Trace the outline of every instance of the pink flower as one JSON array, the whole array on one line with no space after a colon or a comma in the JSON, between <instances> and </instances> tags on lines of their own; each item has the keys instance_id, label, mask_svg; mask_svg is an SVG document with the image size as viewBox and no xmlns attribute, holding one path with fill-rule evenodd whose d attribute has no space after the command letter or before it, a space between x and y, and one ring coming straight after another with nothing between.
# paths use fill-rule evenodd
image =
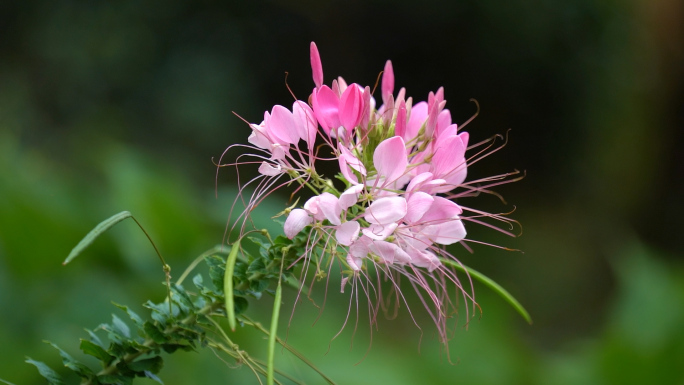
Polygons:
<instances>
[{"instance_id":1,"label":"pink flower","mask_svg":"<svg viewBox=\"0 0 684 385\"><path fill-rule=\"evenodd\" d=\"M304 238L295 236L308 230L302 258L306 261L302 270L304 277L310 266L331 270L335 263L343 267L342 289L349 282L358 295L363 289L371 301L384 301L379 285L385 276L398 294L401 289L398 282L404 276L416 290L434 320L441 338L447 340L447 317L453 305L447 286L450 282L461 290L465 299L476 302L444 260L458 261L444 249L446 245L468 242L465 222L481 224L512 236L510 231L499 228L486 220L516 223L499 214L489 214L459 205L462 198L490 192L490 187L511 181L508 174L466 182L469 164L497 150L484 150L466 159L470 135L452 121L451 112L445 108L444 88L429 93L426 101L414 101L402 87L395 96L395 79L392 62L388 60L385 65L380 88L381 106L377 108L369 87L347 82L340 76L326 86L318 47L312 41L309 51L314 87L308 103L295 100L291 110L277 104L267 113L260 124L250 124L252 132L248 139L258 153L248 155L257 160L245 163L258 165L259 176L245 185L259 181L243 215L245 220L256 205L275 189L293 184L300 191L314 191L314 196L306 200L302 207L291 209L285 221L284 234L299 243ZM324 161L333 169L322 175L314 166ZM377 306L369 303L371 323L375 321Z\"/></svg>"}]
</instances>

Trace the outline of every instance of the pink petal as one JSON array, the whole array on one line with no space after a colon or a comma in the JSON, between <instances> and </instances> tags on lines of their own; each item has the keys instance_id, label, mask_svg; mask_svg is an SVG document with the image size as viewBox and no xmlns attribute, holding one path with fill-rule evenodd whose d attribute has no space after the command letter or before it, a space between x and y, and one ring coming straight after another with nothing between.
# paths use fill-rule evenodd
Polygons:
<instances>
[{"instance_id":1,"label":"pink petal","mask_svg":"<svg viewBox=\"0 0 684 385\"><path fill-rule=\"evenodd\" d=\"M437 256L433 253L429 251L421 251L408 249L408 254L412 257L411 264L418 267L427 268L429 273L442 265L440 261Z\"/></svg>"},{"instance_id":2,"label":"pink petal","mask_svg":"<svg viewBox=\"0 0 684 385\"><path fill-rule=\"evenodd\" d=\"M360 193L363 189L363 185L359 184L354 185L343 192L340 197L338 203L341 209L345 210L357 203Z\"/></svg>"},{"instance_id":3,"label":"pink petal","mask_svg":"<svg viewBox=\"0 0 684 385\"><path fill-rule=\"evenodd\" d=\"M329 87L324 85L312 93L312 103L314 115L325 132L329 135L332 129L336 129L340 126L339 117L339 97Z\"/></svg>"},{"instance_id":4,"label":"pink petal","mask_svg":"<svg viewBox=\"0 0 684 385\"><path fill-rule=\"evenodd\" d=\"M439 147L435 150L432 162L432 171L436 178L448 179L445 177L455 174L462 175L465 180L466 163L465 162L465 148L462 139L457 136L450 136L440 142Z\"/></svg>"},{"instance_id":5,"label":"pink petal","mask_svg":"<svg viewBox=\"0 0 684 385\"><path fill-rule=\"evenodd\" d=\"M271 142L265 133L265 128L262 126L254 124L249 124L253 131L248 138L248 142L260 148L265 149L270 149L271 145Z\"/></svg>"},{"instance_id":6,"label":"pink petal","mask_svg":"<svg viewBox=\"0 0 684 385\"><path fill-rule=\"evenodd\" d=\"M301 209L295 209L290 212L287 218L284 225L284 232L286 236L290 239L294 238L299 232L307 226L312 223L313 220L309 214L305 210Z\"/></svg>"},{"instance_id":7,"label":"pink petal","mask_svg":"<svg viewBox=\"0 0 684 385\"><path fill-rule=\"evenodd\" d=\"M382 225L372 224L367 228L363 229L362 232L365 236L374 240L383 240L390 236L395 230L398 227L397 223L389 223L391 224Z\"/></svg>"},{"instance_id":8,"label":"pink petal","mask_svg":"<svg viewBox=\"0 0 684 385\"><path fill-rule=\"evenodd\" d=\"M366 86L363 93L363 98L364 110L362 114L361 127L366 130L370 121L371 113L373 107L370 100L372 100L370 87Z\"/></svg>"},{"instance_id":9,"label":"pink petal","mask_svg":"<svg viewBox=\"0 0 684 385\"><path fill-rule=\"evenodd\" d=\"M366 170L362 162L352 154L350 150L340 144L338 147L341 154L338 157L338 162L340 167L340 171L347 180L353 184L358 184L358 180L356 176L352 171L352 169L364 176L366 175Z\"/></svg>"},{"instance_id":10,"label":"pink petal","mask_svg":"<svg viewBox=\"0 0 684 385\"><path fill-rule=\"evenodd\" d=\"M346 88L340 99L339 112L339 116L340 124L350 132L354 128L360 124L365 107L364 104L363 92L360 86L353 84Z\"/></svg>"},{"instance_id":11,"label":"pink petal","mask_svg":"<svg viewBox=\"0 0 684 385\"><path fill-rule=\"evenodd\" d=\"M394 76L392 64L390 60L388 60L385 65L383 74L381 90L382 90L382 95L383 103L387 104L387 98L392 95L394 88Z\"/></svg>"},{"instance_id":12,"label":"pink petal","mask_svg":"<svg viewBox=\"0 0 684 385\"><path fill-rule=\"evenodd\" d=\"M401 137L396 136L385 140L378 145L373 155L374 165L378 173L378 177L382 179L380 183L385 184L391 183L403 175L408 164L408 160L406 154L406 149L404 141Z\"/></svg>"},{"instance_id":13,"label":"pink petal","mask_svg":"<svg viewBox=\"0 0 684 385\"><path fill-rule=\"evenodd\" d=\"M358 259L365 258L369 252L369 245L373 242L368 237L362 236L349 247L349 252L353 257Z\"/></svg>"},{"instance_id":14,"label":"pink petal","mask_svg":"<svg viewBox=\"0 0 684 385\"><path fill-rule=\"evenodd\" d=\"M467 149L469 140L469 133L467 132L463 132L457 135L459 136L457 137L461 138L461 139L463 146L463 147Z\"/></svg>"},{"instance_id":15,"label":"pink petal","mask_svg":"<svg viewBox=\"0 0 684 385\"><path fill-rule=\"evenodd\" d=\"M320 221L325 219L323 212L319 208L320 200L320 196L315 196L306 201L303 208L312 215L315 220Z\"/></svg>"},{"instance_id":16,"label":"pink petal","mask_svg":"<svg viewBox=\"0 0 684 385\"><path fill-rule=\"evenodd\" d=\"M396 196L392 197L387 197L376 200L367 208L364 217L370 224L389 224L397 221L404 217L407 212L407 203L405 197Z\"/></svg>"},{"instance_id":17,"label":"pink petal","mask_svg":"<svg viewBox=\"0 0 684 385\"><path fill-rule=\"evenodd\" d=\"M318 208L329 221L334 225L340 225L341 223L340 219L341 209L338 204L338 198L331 194L326 192L319 195Z\"/></svg>"},{"instance_id":18,"label":"pink petal","mask_svg":"<svg viewBox=\"0 0 684 385\"><path fill-rule=\"evenodd\" d=\"M297 131L299 137L306 141L309 149L312 149L315 143L317 132L317 126L318 124L314 116L313 111L310 106L302 101L298 100L293 103L293 117Z\"/></svg>"},{"instance_id":19,"label":"pink petal","mask_svg":"<svg viewBox=\"0 0 684 385\"><path fill-rule=\"evenodd\" d=\"M395 105L394 100L392 95L390 94L385 102L381 108L382 110L381 116L384 123L388 128L391 124L391 122L395 112Z\"/></svg>"},{"instance_id":20,"label":"pink petal","mask_svg":"<svg viewBox=\"0 0 684 385\"><path fill-rule=\"evenodd\" d=\"M454 202L442 197L434 196L434 202L420 220L420 223L428 225L442 223L449 220L458 218L462 211L462 209Z\"/></svg>"},{"instance_id":21,"label":"pink petal","mask_svg":"<svg viewBox=\"0 0 684 385\"><path fill-rule=\"evenodd\" d=\"M336 234L336 238L338 243L345 246L349 246L353 244L357 240L359 236L360 226L357 221L349 221L337 226Z\"/></svg>"},{"instance_id":22,"label":"pink petal","mask_svg":"<svg viewBox=\"0 0 684 385\"><path fill-rule=\"evenodd\" d=\"M374 241L370 247L371 251L376 254L386 263L390 264L394 263L399 264L403 264L407 263L411 261L411 257L403 250L400 247L393 243L382 241Z\"/></svg>"},{"instance_id":23,"label":"pink petal","mask_svg":"<svg viewBox=\"0 0 684 385\"><path fill-rule=\"evenodd\" d=\"M362 259L354 256L351 253L347 255L346 259L347 263L350 267L352 270L357 271L361 270L362 264Z\"/></svg>"},{"instance_id":24,"label":"pink petal","mask_svg":"<svg viewBox=\"0 0 684 385\"><path fill-rule=\"evenodd\" d=\"M416 137L427 118L428 114L428 104L424 102L419 102L411 108L411 112L409 118L406 128L406 132L404 138L407 143Z\"/></svg>"},{"instance_id":25,"label":"pink petal","mask_svg":"<svg viewBox=\"0 0 684 385\"><path fill-rule=\"evenodd\" d=\"M317 88L320 88L323 82L323 74L322 65L319 52L315 43L312 41L310 45L310 60L312 69L313 79L315 84Z\"/></svg>"},{"instance_id":26,"label":"pink petal","mask_svg":"<svg viewBox=\"0 0 684 385\"><path fill-rule=\"evenodd\" d=\"M414 191L419 191L421 186L428 181L432 180L434 176L431 172L424 172L419 174L412 178L408 185L406 189L407 192L410 193Z\"/></svg>"},{"instance_id":27,"label":"pink petal","mask_svg":"<svg viewBox=\"0 0 684 385\"><path fill-rule=\"evenodd\" d=\"M275 166L265 161L263 161L258 170L262 175L273 176L277 175L281 173L282 173L282 169L280 165L276 164Z\"/></svg>"},{"instance_id":28,"label":"pink petal","mask_svg":"<svg viewBox=\"0 0 684 385\"><path fill-rule=\"evenodd\" d=\"M438 137L442 135L442 131L449 126L452 125L452 121L450 111L447 109L443 109L439 114L437 118L434 136Z\"/></svg>"},{"instance_id":29,"label":"pink petal","mask_svg":"<svg viewBox=\"0 0 684 385\"><path fill-rule=\"evenodd\" d=\"M452 220L445 221L439 224L427 226L420 232L434 242L439 244L448 245L458 242L464 239L466 235L465 227L460 219L450 219Z\"/></svg>"},{"instance_id":30,"label":"pink petal","mask_svg":"<svg viewBox=\"0 0 684 385\"><path fill-rule=\"evenodd\" d=\"M407 222L411 224L418 222L425 213L432 205L434 201L433 196L424 192L418 192L411 194L407 202L407 213L404 219Z\"/></svg>"},{"instance_id":31,"label":"pink petal","mask_svg":"<svg viewBox=\"0 0 684 385\"><path fill-rule=\"evenodd\" d=\"M275 105L272 110L270 119L269 119L267 127L272 138L276 140L280 144L297 144L299 137L292 113L286 108L279 105Z\"/></svg>"}]
</instances>

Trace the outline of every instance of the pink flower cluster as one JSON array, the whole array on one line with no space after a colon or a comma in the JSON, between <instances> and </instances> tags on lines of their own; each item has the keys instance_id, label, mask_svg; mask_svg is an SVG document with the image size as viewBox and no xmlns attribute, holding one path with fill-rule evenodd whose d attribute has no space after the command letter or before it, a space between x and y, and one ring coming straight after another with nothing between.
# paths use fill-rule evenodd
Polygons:
<instances>
[{"instance_id":1,"label":"pink flower cluster","mask_svg":"<svg viewBox=\"0 0 684 385\"><path fill-rule=\"evenodd\" d=\"M295 181L316 193L300 207L288 209L284 227L285 235L291 239L303 231L308 231L309 247L304 258L310 259L314 252L330 256L348 268L342 286L351 278L354 283L359 276L366 277L365 294L375 291L380 301L379 289L370 283L368 264L388 275L398 290L398 275L407 276L412 285L427 292L429 300L422 300L434 318L442 337L446 338L445 323L447 308L451 301L446 294L446 282L452 282L461 290L465 298L475 304L474 299L461 285L454 271L446 268L442 262L447 258L457 262L443 247L463 241L466 235L464 219L496 228L476 218L486 217L508 222L504 217L461 207L454 199L487 190L474 184L485 181L488 187L502 183L508 174L465 183L468 164L465 153L468 148L469 135L452 122L450 111L446 109L443 88L428 95L427 101L414 102L403 87L394 94L394 75L391 61L386 62L381 83L381 105L377 108L370 87L354 83L348 84L340 76L329 85L323 84L323 71L318 49L313 41L309 50L315 86L307 102L296 100L291 109L276 105L260 124L250 124L252 131L248 141L262 151L264 155L256 155L263 180L247 211L254 207L266 192ZM315 167L320 161L335 161L340 168L337 177L344 185L343 189L318 173ZM277 187L277 180L284 176L290 177ZM464 208L475 214L463 217ZM319 155L327 147L330 155ZM319 265L333 266L319 261Z\"/></svg>"},{"instance_id":2,"label":"pink flower cluster","mask_svg":"<svg viewBox=\"0 0 684 385\"><path fill-rule=\"evenodd\" d=\"M313 172L312 150L318 134L331 147L340 167L340 172L348 188L339 195L326 191L309 199L302 207L291 211L283 228L289 239L310 225L334 233L336 242L347 249L346 261L352 270L359 271L369 256L376 256L376 262L399 265L408 264L433 270L442 264L432 250L434 244L447 245L460 241L467 235L461 217L462 209L454 202L437 194L451 192L464 182L467 171L465 153L468 142L468 133L458 133L457 124L452 124L450 112L446 108L442 89L429 95L428 101L413 105L411 98L406 99L404 88L393 96L394 78L391 62L387 62L382 80L382 104L377 110L369 88L355 83L347 85L341 77L333 81L331 87L323 84L323 72L317 46L311 43L311 62L316 86L311 95L311 106L296 100L291 111L281 106L275 106L260 125L253 124L249 142L271 153L271 157L263 162L259 169L262 174L270 176L288 172ZM299 151L299 140L305 140L307 152Z\"/></svg>"}]
</instances>

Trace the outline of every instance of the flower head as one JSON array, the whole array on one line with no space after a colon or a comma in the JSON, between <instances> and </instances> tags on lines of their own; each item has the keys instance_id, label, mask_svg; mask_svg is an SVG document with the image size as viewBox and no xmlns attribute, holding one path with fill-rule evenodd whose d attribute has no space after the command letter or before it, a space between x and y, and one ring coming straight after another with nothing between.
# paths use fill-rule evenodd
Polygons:
<instances>
[{"instance_id":1,"label":"flower head","mask_svg":"<svg viewBox=\"0 0 684 385\"><path fill-rule=\"evenodd\" d=\"M304 232L306 243L300 259L321 269L329 268L336 263L343 267L343 286L349 283L358 294L359 285L369 298L372 323L383 299L380 276L386 276L396 293L400 293L402 276L416 290L433 319L443 340L447 339L447 321L455 305L447 286L454 285L475 308L474 293L448 265L459 261L445 249L446 245L479 242L467 239L466 222L481 224L511 235L511 230L498 228L491 221L507 224L516 223L502 214L491 214L462 206L460 199L491 192L490 187L515 180L510 178L513 173L466 182L468 167L496 150L494 138L469 148L469 134L452 122L442 88L428 95L427 100L414 103L403 88L394 96L395 79L391 61L385 63L381 87L382 105L377 108L370 87L346 82L341 76L329 85L323 84L323 70L319 50L312 41L310 51L314 88L309 98L310 104L297 100L290 109L276 105L260 124L250 124L252 131L248 141L263 152L255 156L260 163L259 172L266 182L262 182L247 206L246 214L269 192L292 182L315 193L300 207L290 210L284 224L284 233L291 240ZM331 177L319 174L314 165L330 161L339 167L336 184ZM465 152L479 145L480 150L468 159ZM330 155L321 157L317 150L322 148ZM288 179L278 185L275 181L286 175Z\"/></svg>"}]
</instances>

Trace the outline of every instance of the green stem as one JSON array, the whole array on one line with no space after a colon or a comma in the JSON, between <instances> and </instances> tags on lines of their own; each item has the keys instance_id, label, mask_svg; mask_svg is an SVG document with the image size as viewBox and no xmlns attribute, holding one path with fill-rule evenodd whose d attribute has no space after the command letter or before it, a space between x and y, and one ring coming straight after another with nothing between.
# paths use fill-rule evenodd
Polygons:
<instances>
[{"instance_id":1,"label":"green stem","mask_svg":"<svg viewBox=\"0 0 684 385\"><path fill-rule=\"evenodd\" d=\"M473 278L479 281L491 289L502 297L507 302L530 324L532 324L532 320L529 314L521 304L506 290L494 281L478 271L447 258L440 258L441 262L464 272Z\"/></svg>"},{"instance_id":2,"label":"green stem","mask_svg":"<svg viewBox=\"0 0 684 385\"><path fill-rule=\"evenodd\" d=\"M281 273L278 280L275 296L268 343L267 375L267 385L273 385L274 381L274 370L275 348L276 340L277 336L278 322L282 296L282 287L281 283L282 279L282 267L281 269Z\"/></svg>"},{"instance_id":3,"label":"green stem","mask_svg":"<svg viewBox=\"0 0 684 385\"><path fill-rule=\"evenodd\" d=\"M229 326L233 332L236 328L233 289L233 277L235 265L242 238L239 238L233 245L226 262L226 266L224 278L224 290L226 310Z\"/></svg>"}]
</instances>

